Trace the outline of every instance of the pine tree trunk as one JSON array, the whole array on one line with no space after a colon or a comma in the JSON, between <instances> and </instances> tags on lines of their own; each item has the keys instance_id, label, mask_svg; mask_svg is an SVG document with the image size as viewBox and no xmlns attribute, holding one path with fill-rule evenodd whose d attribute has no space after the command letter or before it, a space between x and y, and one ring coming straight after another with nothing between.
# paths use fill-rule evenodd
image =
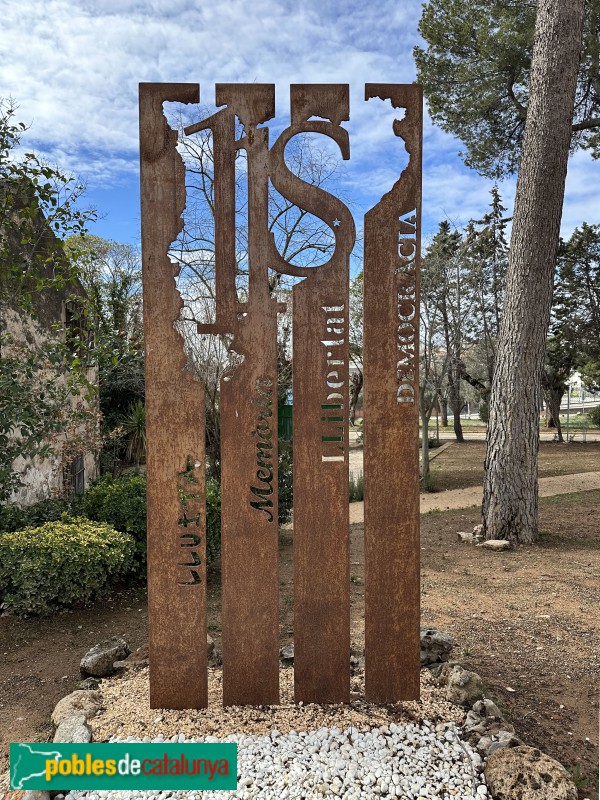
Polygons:
<instances>
[{"instance_id":1,"label":"pine tree trunk","mask_svg":"<svg viewBox=\"0 0 600 800\"><path fill-rule=\"evenodd\" d=\"M441 398L439 399L441 418L441 425L444 429L448 427L448 402L447 398Z\"/></svg>"},{"instance_id":2,"label":"pine tree trunk","mask_svg":"<svg viewBox=\"0 0 600 800\"><path fill-rule=\"evenodd\" d=\"M537 534L537 465L541 376L551 303L554 265L558 243L581 43L584 0L538 0L528 109L516 195L504 310L491 396L484 481L483 518L485 537L523 543L535 541Z\"/></svg>"},{"instance_id":3,"label":"pine tree trunk","mask_svg":"<svg viewBox=\"0 0 600 800\"><path fill-rule=\"evenodd\" d=\"M547 427L556 428L559 443L564 441L562 433L562 428L560 420L560 405L565 391L561 388L553 388L549 387L544 389L544 395L547 407L548 423Z\"/></svg>"},{"instance_id":4,"label":"pine tree trunk","mask_svg":"<svg viewBox=\"0 0 600 800\"><path fill-rule=\"evenodd\" d=\"M430 414L427 411L426 405L424 397L424 392L420 392L420 397L421 436L421 456L422 460L421 473L421 477L424 478L429 474L429 445L428 430Z\"/></svg>"},{"instance_id":5,"label":"pine tree trunk","mask_svg":"<svg viewBox=\"0 0 600 800\"><path fill-rule=\"evenodd\" d=\"M460 378L452 373L450 369L447 378L448 382L449 402L452 408L453 414L453 425L456 441L460 443L464 442L460 413L462 405L462 401L460 395Z\"/></svg>"}]
</instances>

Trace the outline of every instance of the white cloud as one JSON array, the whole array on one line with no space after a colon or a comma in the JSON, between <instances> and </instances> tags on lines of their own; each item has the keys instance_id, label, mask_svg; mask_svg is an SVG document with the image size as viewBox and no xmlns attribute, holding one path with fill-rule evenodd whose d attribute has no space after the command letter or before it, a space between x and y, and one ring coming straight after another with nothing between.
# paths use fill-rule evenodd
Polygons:
<instances>
[{"instance_id":1,"label":"white cloud","mask_svg":"<svg viewBox=\"0 0 600 800\"><path fill-rule=\"evenodd\" d=\"M47 0L4 0L0 52L11 55L0 61L0 88L19 102L18 117L33 125L25 140L64 168L82 174L87 183L100 188L121 183L137 172L138 155L137 85L141 81L201 82L201 102L214 103L214 82L276 82L277 88L278 127L284 126L289 106L289 83L346 82L351 84L351 130L352 156L344 180L345 188L371 204L396 180L407 156L391 132L392 108L388 112L376 101L364 102L364 82L411 82L415 75L411 47L420 40L417 29L421 8L420 0L380 0L376 3L274 0L210 2L203 0ZM460 144L426 121L424 144L424 215L430 227L446 216L460 224L486 210L490 182L465 169L457 155ZM569 231L583 220L598 221L600 162L591 163L588 155L578 153L571 161L562 231ZM512 206L513 180L501 186L506 206Z\"/></svg>"}]
</instances>

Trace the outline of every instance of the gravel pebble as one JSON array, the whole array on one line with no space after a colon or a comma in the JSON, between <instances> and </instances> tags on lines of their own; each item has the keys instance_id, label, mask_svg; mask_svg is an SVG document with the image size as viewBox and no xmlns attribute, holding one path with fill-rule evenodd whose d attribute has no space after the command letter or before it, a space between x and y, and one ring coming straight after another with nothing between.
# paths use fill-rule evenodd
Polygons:
<instances>
[{"instance_id":1,"label":"gravel pebble","mask_svg":"<svg viewBox=\"0 0 600 800\"><path fill-rule=\"evenodd\" d=\"M465 711L447 703L426 670L421 673L421 700L380 707L358 699L344 706L293 705L293 669L283 669L280 673L281 705L256 707L222 707L221 670L209 670L209 709L186 711L149 709L148 697L148 669L102 682L103 710L91 722L95 741L170 741L179 742L226 741L238 744L238 787L235 792L143 791L71 791L64 800L228 800L303 800L307 798L337 797L343 800L405 799L434 798L445 800L487 797L481 757L460 737L460 725L464 722ZM361 670L353 679L352 691L362 695L365 677Z\"/></svg>"},{"instance_id":2,"label":"gravel pebble","mask_svg":"<svg viewBox=\"0 0 600 800\"><path fill-rule=\"evenodd\" d=\"M228 798L244 800L291 800L331 795L347 800L369 800L376 797L400 797L410 800L421 798L483 798L487 795L481 770L481 762L467 744L460 741L458 728L451 726L443 737L422 726L410 723L404 726L397 726L397 732L384 734L378 727L368 729L331 727L305 732L290 731L277 737L239 734L227 736L224 741L238 743L238 790L233 792L207 791L202 793L202 800L224 800ZM147 798L193 800L197 793L185 791L124 791L113 790L89 793L73 791L65 795L67 800L143 800ZM110 741L137 741L132 737ZM199 738L185 739L191 742L204 741Z\"/></svg>"}]
</instances>

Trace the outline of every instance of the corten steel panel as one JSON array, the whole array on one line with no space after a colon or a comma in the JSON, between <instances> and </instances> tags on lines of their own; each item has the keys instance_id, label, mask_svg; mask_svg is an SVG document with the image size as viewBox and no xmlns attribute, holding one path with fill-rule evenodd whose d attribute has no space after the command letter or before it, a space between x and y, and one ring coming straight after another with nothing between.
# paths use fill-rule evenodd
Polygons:
<instances>
[{"instance_id":1,"label":"corten steel panel","mask_svg":"<svg viewBox=\"0 0 600 800\"><path fill-rule=\"evenodd\" d=\"M367 698L376 702L393 702L419 698L420 646L420 588L418 410L419 273L421 212L422 88L415 85L366 85L366 99L391 100L393 108L406 108L405 119L393 123L394 134L404 141L410 162L390 191L365 215L364 240L364 490L365 568L365 673Z\"/></svg>"},{"instance_id":2,"label":"corten steel panel","mask_svg":"<svg viewBox=\"0 0 600 800\"><path fill-rule=\"evenodd\" d=\"M177 134L167 124L162 107L164 101L194 103L199 101L199 86L191 84L140 84L141 207L147 430L149 646L150 650L150 705L154 708L198 708L207 706L205 520L204 387L186 372L182 338L173 327L183 304L174 284L178 269L168 258L167 251L182 227L181 215L185 204L184 166L176 150Z\"/></svg>"},{"instance_id":3,"label":"corten steel panel","mask_svg":"<svg viewBox=\"0 0 600 800\"><path fill-rule=\"evenodd\" d=\"M337 198L294 177L283 164L284 145L296 134L305 131L328 135L339 145L344 159L349 157L348 135L338 124L348 117L348 86L304 86L291 87L291 126L281 134L271 151L271 176L274 186L287 198L326 222L335 236L335 251L329 262L321 267L293 270L287 265L288 273L309 276L293 288L293 355L294 527L294 593L295 701L328 703L349 701L349 659L350 637L349 586L348 425L348 309L349 257L355 238L354 224L348 209ZM308 121L312 115L322 116L331 121Z\"/></svg>"},{"instance_id":4,"label":"corten steel panel","mask_svg":"<svg viewBox=\"0 0 600 800\"><path fill-rule=\"evenodd\" d=\"M212 127L215 152L215 218L217 251L217 304L215 325L199 325L200 333L227 333L233 336L230 348L244 360L222 378L220 390L222 502L222 614L223 704L278 704L279 700L278 524L277 489L277 303L268 290L268 129L257 127L274 116L274 85L217 84L217 104L226 106L202 124L188 128L186 132ZM247 151L248 175L249 291L247 301L239 304L235 288L235 155L240 147ZM240 142L235 142L235 115L245 128Z\"/></svg>"}]
</instances>

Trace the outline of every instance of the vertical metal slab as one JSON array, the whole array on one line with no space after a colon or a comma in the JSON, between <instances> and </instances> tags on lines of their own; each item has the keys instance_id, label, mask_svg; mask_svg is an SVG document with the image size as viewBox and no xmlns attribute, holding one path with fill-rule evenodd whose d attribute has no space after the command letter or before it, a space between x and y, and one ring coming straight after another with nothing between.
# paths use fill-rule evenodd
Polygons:
<instances>
[{"instance_id":1,"label":"vertical metal slab","mask_svg":"<svg viewBox=\"0 0 600 800\"><path fill-rule=\"evenodd\" d=\"M308 277L293 288L294 565L295 702L339 703L348 701L350 684L349 667L350 631L349 587L348 421L348 310L349 256L354 243L355 231L351 214L343 203L326 192L295 177L284 167L283 152L286 144L296 134L304 131L327 135L337 142L345 159L349 157L348 136L339 123L348 118L348 87L344 85L291 86L292 124L279 138L272 149L272 180L276 188L288 199L325 221L335 236L335 251L329 262L323 266L294 272L288 265L280 270ZM324 117L324 121L310 120L312 116Z\"/></svg>"},{"instance_id":2,"label":"vertical metal slab","mask_svg":"<svg viewBox=\"0 0 600 800\"><path fill-rule=\"evenodd\" d=\"M409 156L408 165L390 191L365 215L364 244L364 498L365 562L365 674L367 699L383 703L419 698L420 646L420 588L418 410L419 280L421 209L422 131L422 87L414 85L366 84L365 99L391 100L392 107L406 109L405 118L394 122L393 131L403 141Z\"/></svg>"},{"instance_id":3,"label":"vertical metal slab","mask_svg":"<svg viewBox=\"0 0 600 800\"><path fill-rule=\"evenodd\" d=\"M199 325L200 333L227 333L233 336L230 348L244 360L224 376L220 385L222 506L222 621L223 699L224 705L258 705L279 703L279 625L277 447L277 302L270 294L268 280L268 128L258 127L274 116L274 86L262 84L217 84L216 101L222 108L213 117L185 130L189 132L205 127L212 127L215 155L215 204L217 305L215 325ZM248 175L249 288L247 302L238 302L235 287L235 155L241 147L247 151ZM244 127L242 138L235 142L235 116Z\"/></svg>"},{"instance_id":4,"label":"vertical metal slab","mask_svg":"<svg viewBox=\"0 0 600 800\"><path fill-rule=\"evenodd\" d=\"M174 284L178 269L167 256L168 249L182 228L181 215L185 205L184 165L176 149L177 133L168 126L161 107L164 101L199 102L199 86L192 84L140 84L140 125L142 244L147 438L148 522L148 594L150 673L150 705L154 708L198 708L207 706L205 510L204 387L186 372L182 338L172 325L178 319L182 302Z\"/></svg>"}]
</instances>

